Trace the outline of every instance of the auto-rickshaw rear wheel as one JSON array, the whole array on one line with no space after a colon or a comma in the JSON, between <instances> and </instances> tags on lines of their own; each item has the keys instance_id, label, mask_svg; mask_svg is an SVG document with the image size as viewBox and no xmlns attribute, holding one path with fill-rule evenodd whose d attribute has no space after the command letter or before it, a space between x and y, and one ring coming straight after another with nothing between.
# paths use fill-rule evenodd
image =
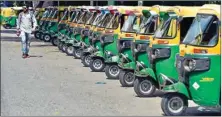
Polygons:
<instances>
[{"instance_id":1,"label":"auto-rickshaw rear wheel","mask_svg":"<svg viewBox=\"0 0 222 117\"><path fill-rule=\"evenodd\" d=\"M82 62L85 67L89 67L91 59L90 54L84 54L86 55L82 55L81 58Z\"/></svg>"},{"instance_id":2,"label":"auto-rickshaw rear wheel","mask_svg":"<svg viewBox=\"0 0 222 117\"><path fill-rule=\"evenodd\" d=\"M44 34L43 39L45 42L50 42L51 40L51 35L49 34Z\"/></svg>"},{"instance_id":3,"label":"auto-rickshaw rear wheel","mask_svg":"<svg viewBox=\"0 0 222 117\"><path fill-rule=\"evenodd\" d=\"M67 48L67 44L63 43L65 44L62 44L62 49L61 47L62 52L65 52Z\"/></svg>"},{"instance_id":4,"label":"auto-rickshaw rear wheel","mask_svg":"<svg viewBox=\"0 0 222 117\"><path fill-rule=\"evenodd\" d=\"M119 77L120 69L118 65L116 64L110 64L106 65L105 69L105 73L108 79L118 79Z\"/></svg>"},{"instance_id":5,"label":"auto-rickshaw rear wheel","mask_svg":"<svg viewBox=\"0 0 222 117\"><path fill-rule=\"evenodd\" d=\"M81 57L81 52L82 54L81 49L81 48L74 47L73 50L74 48L73 53L73 55L75 59L80 59Z\"/></svg>"},{"instance_id":6,"label":"auto-rickshaw rear wheel","mask_svg":"<svg viewBox=\"0 0 222 117\"><path fill-rule=\"evenodd\" d=\"M92 58L90 62L90 66L89 64L90 69L94 72L103 72L105 67L105 65L104 60L103 60L100 58Z\"/></svg>"},{"instance_id":7,"label":"auto-rickshaw rear wheel","mask_svg":"<svg viewBox=\"0 0 222 117\"><path fill-rule=\"evenodd\" d=\"M71 45L67 45L67 47L65 51L68 56L72 56L74 51L74 47Z\"/></svg>"},{"instance_id":8,"label":"auto-rickshaw rear wheel","mask_svg":"<svg viewBox=\"0 0 222 117\"><path fill-rule=\"evenodd\" d=\"M170 116L180 116L185 115L187 107L188 107L188 99L184 96L178 93L168 93L170 94L166 94L162 97L161 104L162 111L163 111L165 115Z\"/></svg>"},{"instance_id":9,"label":"auto-rickshaw rear wheel","mask_svg":"<svg viewBox=\"0 0 222 117\"><path fill-rule=\"evenodd\" d=\"M11 29L12 28L11 25L7 24L5 24L2 26L6 29Z\"/></svg>"},{"instance_id":10,"label":"auto-rickshaw rear wheel","mask_svg":"<svg viewBox=\"0 0 222 117\"><path fill-rule=\"evenodd\" d=\"M149 97L153 96L154 92L155 94L156 87L153 80L150 78L148 78L144 77L146 78L135 76L134 86L134 90L137 95L137 96L142 97Z\"/></svg>"},{"instance_id":11,"label":"auto-rickshaw rear wheel","mask_svg":"<svg viewBox=\"0 0 222 117\"><path fill-rule=\"evenodd\" d=\"M134 72L129 70L126 70L122 69L121 71L120 69L119 79L120 83L122 86L123 87L133 87L133 86L135 79Z\"/></svg>"}]
</instances>

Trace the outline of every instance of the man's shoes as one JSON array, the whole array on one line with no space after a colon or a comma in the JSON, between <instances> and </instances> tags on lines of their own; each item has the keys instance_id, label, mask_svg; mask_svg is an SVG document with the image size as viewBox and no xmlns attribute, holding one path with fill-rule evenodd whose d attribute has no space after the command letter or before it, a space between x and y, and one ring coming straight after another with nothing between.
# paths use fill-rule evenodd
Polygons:
<instances>
[{"instance_id":1,"label":"man's shoes","mask_svg":"<svg viewBox=\"0 0 222 117\"><path fill-rule=\"evenodd\" d=\"M29 54L26 54L26 58L30 58Z\"/></svg>"},{"instance_id":2,"label":"man's shoes","mask_svg":"<svg viewBox=\"0 0 222 117\"><path fill-rule=\"evenodd\" d=\"M22 58L26 58L27 56L28 55L24 54L23 53Z\"/></svg>"}]
</instances>

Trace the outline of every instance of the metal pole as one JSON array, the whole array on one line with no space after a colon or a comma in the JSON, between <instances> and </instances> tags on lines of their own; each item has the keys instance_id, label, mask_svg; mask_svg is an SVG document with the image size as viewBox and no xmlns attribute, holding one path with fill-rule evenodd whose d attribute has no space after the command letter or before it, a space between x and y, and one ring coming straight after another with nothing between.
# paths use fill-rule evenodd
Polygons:
<instances>
[{"instance_id":1,"label":"metal pole","mask_svg":"<svg viewBox=\"0 0 222 117\"><path fill-rule=\"evenodd\" d=\"M143 6L143 1L138 1L138 6Z\"/></svg>"},{"instance_id":2,"label":"metal pole","mask_svg":"<svg viewBox=\"0 0 222 117\"><path fill-rule=\"evenodd\" d=\"M93 0L90 0L90 6L95 6L93 4Z\"/></svg>"}]
</instances>

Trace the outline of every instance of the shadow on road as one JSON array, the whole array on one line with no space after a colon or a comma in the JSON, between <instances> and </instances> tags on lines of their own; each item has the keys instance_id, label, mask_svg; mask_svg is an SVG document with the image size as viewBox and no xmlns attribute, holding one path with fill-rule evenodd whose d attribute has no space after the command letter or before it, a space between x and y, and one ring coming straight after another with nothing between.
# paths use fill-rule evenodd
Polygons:
<instances>
[{"instance_id":1,"label":"shadow on road","mask_svg":"<svg viewBox=\"0 0 222 117\"><path fill-rule=\"evenodd\" d=\"M10 30L4 29L2 31L2 27L0 32L3 33L16 34L16 30L14 30L8 29ZM2 34L1 33L1 35L2 35Z\"/></svg>"},{"instance_id":2,"label":"shadow on road","mask_svg":"<svg viewBox=\"0 0 222 117\"><path fill-rule=\"evenodd\" d=\"M31 45L31 47L48 47L53 45L50 44L46 44L42 45Z\"/></svg>"}]
</instances>

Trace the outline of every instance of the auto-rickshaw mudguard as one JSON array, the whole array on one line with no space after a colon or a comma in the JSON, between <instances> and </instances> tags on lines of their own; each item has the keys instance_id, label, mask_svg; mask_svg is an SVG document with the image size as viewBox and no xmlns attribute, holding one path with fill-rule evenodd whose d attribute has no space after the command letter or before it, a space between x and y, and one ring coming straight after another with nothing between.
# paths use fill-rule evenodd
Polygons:
<instances>
[{"instance_id":1,"label":"auto-rickshaw mudguard","mask_svg":"<svg viewBox=\"0 0 222 117\"><path fill-rule=\"evenodd\" d=\"M104 55L102 51L96 51L98 52L94 52L91 56L93 58L98 58L96 57L103 58L104 58Z\"/></svg>"},{"instance_id":2,"label":"auto-rickshaw mudguard","mask_svg":"<svg viewBox=\"0 0 222 117\"><path fill-rule=\"evenodd\" d=\"M117 56L114 56L110 57L105 60L106 63L118 63L119 59L119 56L115 55Z\"/></svg>"},{"instance_id":3,"label":"auto-rickshaw mudguard","mask_svg":"<svg viewBox=\"0 0 222 117\"><path fill-rule=\"evenodd\" d=\"M149 68L145 68L139 71L140 72L135 72L135 74L136 76L149 77L153 78L154 81L157 81L157 79L155 74L153 70L154 69Z\"/></svg>"},{"instance_id":4,"label":"auto-rickshaw mudguard","mask_svg":"<svg viewBox=\"0 0 222 117\"><path fill-rule=\"evenodd\" d=\"M163 89L164 92L168 92L171 93L169 92L175 93L179 93L187 97L187 99L190 99L190 96L187 88L184 83L180 82L175 83L170 85L165 86Z\"/></svg>"},{"instance_id":5,"label":"auto-rickshaw mudguard","mask_svg":"<svg viewBox=\"0 0 222 117\"><path fill-rule=\"evenodd\" d=\"M130 62L126 63L121 63L119 62L118 66L123 69L130 69L134 70L135 68L135 61Z\"/></svg>"}]
</instances>

